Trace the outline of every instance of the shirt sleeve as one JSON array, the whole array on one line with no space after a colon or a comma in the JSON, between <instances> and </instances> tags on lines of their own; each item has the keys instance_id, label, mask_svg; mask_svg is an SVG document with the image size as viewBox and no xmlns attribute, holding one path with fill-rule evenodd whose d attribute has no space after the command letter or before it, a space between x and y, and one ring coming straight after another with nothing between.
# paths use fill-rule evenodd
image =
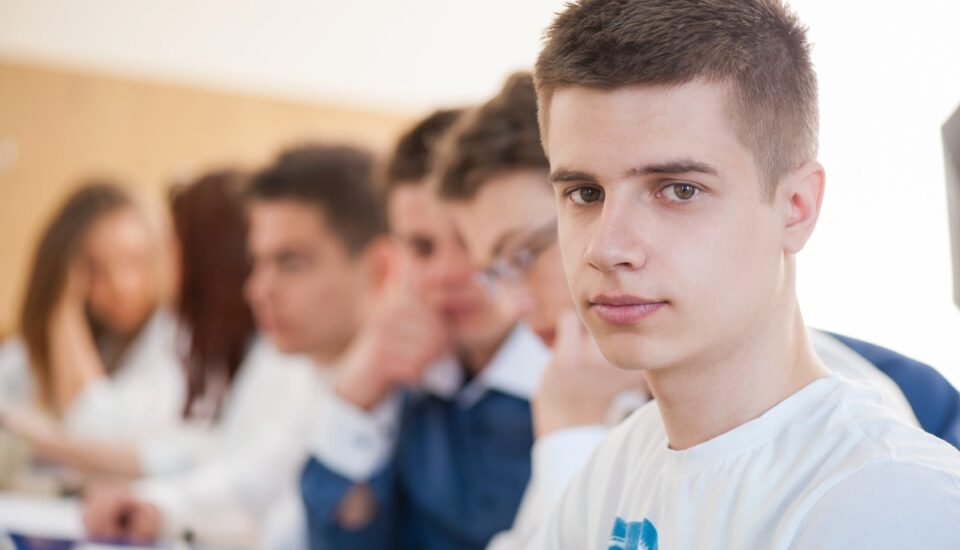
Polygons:
<instances>
[{"instance_id":1,"label":"shirt sleeve","mask_svg":"<svg viewBox=\"0 0 960 550\"><path fill-rule=\"evenodd\" d=\"M300 468L307 455L302 445L303 428L291 415L280 412L275 416L264 416L262 424L250 427L250 442L209 458L197 467L176 475L153 478L139 483L136 492L139 497L157 507L164 519L164 533L170 538L178 538L188 531L202 545L214 547L246 547L256 535L255 527L267 520L285 491L295 491ZM274 430L268 426L274 421L280 422Z\"/></svg>"},{"instance_id":2,"label":"shirt sleeve","mask_svg":"<svg viewBox=\"0 0 960 550\"><path fill-rule=\"evenodd\" d=\"M603 425L590 425L560 430L540 438L535 442L532 452L532 472L531 479L520 505L515 522L510 530L497 535L488 546L487 550L508 550L528 548L536 533L545 523L573 477L585 465L609 430Z\"/></svg>"},{"instance_id":3,"label":"shirt sleeve","mask_svg":"<svg viewBox=\"0 0 960 550\"><path fill-rule=\"evenodd\" d=\"M12 338L1 342L0 347L0 409L7 406L24 406L29 404L34 397L33 392L32 376L30 370L28 353L22 339Z\"/></svg>"},{"instance_id":4,"label":"shirt sleeve","mask_svg":"<svg viewBox=\"0 0 960 550\"><path fill-rule=\"evenodd\" d=\"M140 459L163 464L164 460L172 461L186 452L201 457L199 465L181 474L157 478L138 484L138 495L162 510L167 537L177 537L189 530L202 547L251 547L255 534L254 529L269 522L285 497L298 497L299 472L307 458L306 437L315 419L313 405L317 398L317 384L322 390L323 382L311 366L271 353L251 351L223 404L222 414L217 425L213 448L208 452L199 452L195 441L173 439L167 449L163 449L165 438L158 438L140 450L148 450Z\"/></svg>"},{"instance_id":5,"label":"shirt sleeve","mask_svg":"<svg viewBox=\"0 0 960 550\"><path fill-rule=\"evenodd\" d=\"M236 471L231 464L212 463L180 476L151 479L139 482L134 487L134 493L138 498L155 506L160 512L163 519L163 532L168 539L179 539L189 532L193 539L200 543L227 547L242 546L255 539L256 533L253 526L258 523L258 519L245 504L244 500L235 488Z\"/></svg>"},{"instance_id":6,"label":"shirt sleeve","mask_svg":"<svg viewBox=\"0 0 960 550\"><path fill-rule=\"evenodd\" d=\"M791 546L792 550L838 550L852 548L869 548L873 550L898 550L904 548L922 548L926 550L943 550L960 548L960 479L940 471L913 464L889 462L867 466L827 491L808 512Z\"/></svg>"},{"instance_id":7,"label":"shirt sleeve","mask_svg":"<svg viewBox=\"0 0 960 550\"><path fill-rule=\"evenodd\" d=\"M393 455L397 439L401 400L399 394L392 395L371 412L364 411L342 398L333 389L328 389L320 398L315 428L310 440L310 453L328 469L354 482L366 481L383 468Z\"/></svg>"},{"instance_id":8,"label":"shirt sleeve","mask_svg":"<svg viewBox=\"0 0 960 550\"><path fill-rule=\"evenodd\" d=\"M188 470L216 456L216 436L213 428L202 426L193 426L188 423L180 427L173 428L162 433L144 437L137 446L137 453L143 477L150 477L173 474Z\"/></svg>"},{"instance_id":9,"label":"shirt sleeve","mask_svg":"<svg viewBox=\"0 0 960 550\"><path fill-rule=\"evenodd\" d=\"M588 540L589 536L585 524L588 520L590 507L588 502L590 485L590 466L575 475L557 503L550 512L546 520L536 531L528 548L538 550L576 550L593 547Z\"/></svg>"},{"instance_id":10,"label":"shirt sleeve","mask_svg":"<svg viewBox=\"0 0 960 550\"><path fill-rule=\"evenodd\" d=\"M92 382L83 389L64 414L64 424L68 432L78 436L102 439L137 439L146 433L175 426L180 422L186 386L180 361L176 353L175 338L175 322L164 313L157 313L128 351L119 370L109 377Z\"/></svg>"}]
</instances>

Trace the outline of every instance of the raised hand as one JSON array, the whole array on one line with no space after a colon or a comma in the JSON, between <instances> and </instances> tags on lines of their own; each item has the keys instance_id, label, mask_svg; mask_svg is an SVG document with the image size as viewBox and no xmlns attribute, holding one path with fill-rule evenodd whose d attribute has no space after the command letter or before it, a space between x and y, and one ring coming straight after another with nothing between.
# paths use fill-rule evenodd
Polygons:
<instances>
[{"instance_id":1,"label":"raised hand","mask_svg":"<svg viewBox=\"0 0 960 550\"><path fill-rule=\"evenodd\" d=\"M408 260L402 251L392 250L386 281L376 297L367 320L342 358L336 388L340 395L364 410L374 408L395 386L417 381L428 366L449 350L449 336L438 313L415 291L411 280Z\"/></svg>"}]
</instances>

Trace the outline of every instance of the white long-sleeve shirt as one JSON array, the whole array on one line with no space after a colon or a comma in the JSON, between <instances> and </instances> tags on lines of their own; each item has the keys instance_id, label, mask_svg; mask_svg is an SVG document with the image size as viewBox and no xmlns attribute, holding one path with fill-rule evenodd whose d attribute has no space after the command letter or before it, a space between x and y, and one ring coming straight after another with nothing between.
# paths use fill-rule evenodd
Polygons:
<instances>
[{"instance_id":1,"label":"white long-sleeve shirt","mask_svg":"<svg viewBox=\"0 0 960 550\"><path fill-rule=\"evenodd\" d=\"M281 354L264 341L259 339L249 353L226 397L220 422L214 428L215 446L197 466L176 475L148 478L136 484L135 493L142 499L156 506L164 517L164 530L167 537L177 537L189 531L203 544L231 547L249 547L257 544L260 528L268 519L273 508L296 487L299 471L306 458L307 434L314 419L313 399L324 390L331 376L305 358Z\"/></svg>"},{"instance_id":2,"label":"white long-sleeve shirt","mask_svg":"<svg viewBox=\"0 0 960 550\"><path fill-rule=\"evenodd\" d=\"M166 310L157 310L125 352L117 369L108 377L92 382L85 387L65 412L62 421L64 427L70 435L106 440L129 440L157 430L165 430L180 423L185 391L184 371L176 348L176 322ZM14 337L0 346L0 406L35 409L35 384L32 378L28 353L22 340Z\"/></svg>"}]
</instances>

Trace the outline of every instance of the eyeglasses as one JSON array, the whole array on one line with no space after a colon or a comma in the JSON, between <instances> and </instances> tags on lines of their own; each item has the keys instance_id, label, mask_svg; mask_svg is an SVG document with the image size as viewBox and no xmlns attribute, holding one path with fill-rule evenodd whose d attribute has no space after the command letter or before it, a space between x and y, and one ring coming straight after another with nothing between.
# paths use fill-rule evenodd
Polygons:
<instances>
[{"instance_id":1,"label":"eyeglasses","mask_svg":"<svg viewBox=\"0 0 960 550\"><path fill-rule=\"evenodd\" d=\"M475 274L475 280L487 293L491 297L495 297L500 289L509 286L515 286L524 280L536 259L557 242L557 221L553 218L550 222L532 232L519 244L506 251L499 253L492 261L489 267Z\"/></svg>"}]
</instances>

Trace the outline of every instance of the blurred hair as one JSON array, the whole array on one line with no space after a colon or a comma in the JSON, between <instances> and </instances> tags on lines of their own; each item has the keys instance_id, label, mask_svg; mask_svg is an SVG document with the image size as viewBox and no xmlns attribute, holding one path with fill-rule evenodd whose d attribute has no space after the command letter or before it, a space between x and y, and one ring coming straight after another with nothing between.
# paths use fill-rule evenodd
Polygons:
<instances>
[{"instance_id":1,"label":"blurred hair","mask_svg":"<svg viewBox=\"0 0 960 550\"><path fill-rule=\"evenodd\" d=\"M372 156L367 152L350 146L313 144L299 146L282 152L274 163L253 176L247 195L252 199L269 201L290 200L314 206L322 213L331 229L352 253L360 252L373 240L387 231L385 213L374 181Z\"/></svg>"},{"instance_id":2,"label":"blurred hair","mask_svg":"<svg viewBox=\"0 0 960 550\"><path fill-rule=\"evenodd\" d=\"M419 184L429 175L438 143L443 136L454 124L464 111L463 109L441 109L433 112L422 119L400 136L387 163L384 179L385 196L396 186Z\"/></svg>"},{"instance_id":3,"label":"blurred hair","mask_svg":"<svg viewBox=\"0 0 960 550\"><path fill-rule=\"evenodd\" d=\"M439 151L436 164L438 194L445 199L466 200L471 198L492 178L505 172L526 169L550 169L541 144L537 119L536 93L530 73L520 72L509 77L498 95L476 109L464 115L444 139Z\"/></svg>"},{"instance_id":4,"label":"blurred hair","mask_svg":"<svg viewBox=\"0 0 960 550\"><path fill-rule=\"evenodd\" d=\"M222 376L228 385L232 383L247 353L256 329L252 313L244 298L243 287L250 270L246 241L247 223L242 191L243 179L238 172L220 171L206 174L186 186L175 188L171 194L170 207L179 250L180 287L176 304L176 311L179 321L188 331L190 344L185 357L187 396L184 407L184 416L189 416L196 400L208 391L207 382L213 377Z\"/></svg>"}]
</instances>

